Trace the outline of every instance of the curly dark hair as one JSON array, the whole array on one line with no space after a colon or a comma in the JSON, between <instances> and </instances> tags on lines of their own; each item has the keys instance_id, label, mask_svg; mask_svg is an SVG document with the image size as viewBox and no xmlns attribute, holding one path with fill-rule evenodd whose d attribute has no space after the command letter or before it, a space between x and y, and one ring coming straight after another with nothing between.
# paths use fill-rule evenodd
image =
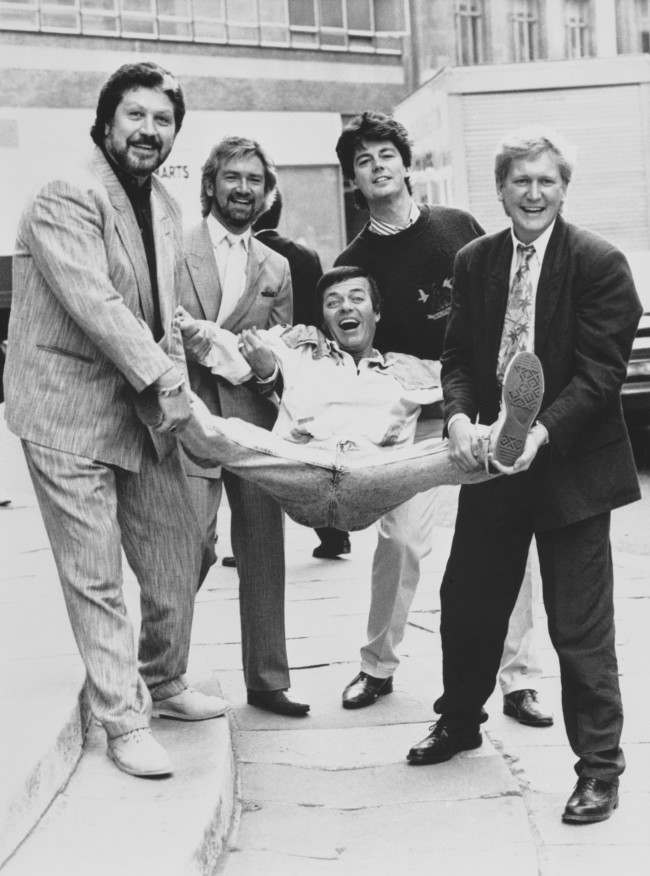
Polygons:
<instances>
[{"instance_id":1,"label":"curly dark hair","mask_svg":"<svg viewBox=\"0 0 650 876\"><path fill-rule=\"evenodd\" d=\"M102 146L104 142L106 125L112 121L116 110L126 92L139 87L160 89L173 103L176 134L180 131L185 114L185 103L181 86L171 73L157 64L147 61L142 62L122 65L108 79L101 89L98 100L95 120L90 132L91 137L97 146Z\"/></svg>"}]
</instances>

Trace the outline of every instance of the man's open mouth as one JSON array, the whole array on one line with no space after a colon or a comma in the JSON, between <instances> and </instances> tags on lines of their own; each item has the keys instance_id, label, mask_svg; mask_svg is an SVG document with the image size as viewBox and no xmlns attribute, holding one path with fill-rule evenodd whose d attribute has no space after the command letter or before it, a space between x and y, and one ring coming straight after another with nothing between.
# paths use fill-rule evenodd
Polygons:
<instances>
[{"instance_id":1,"label":"man's open mouth","mask_svg":"<svg viewBox=\"0 0 650 876\"><path fill-rule=\"evenodd\" d=\"M339 326L342 330L347 331L351 331L357 328L360 324L358 320L351 318L345 318L339 322Z\"/></svg>"}]
</instances>

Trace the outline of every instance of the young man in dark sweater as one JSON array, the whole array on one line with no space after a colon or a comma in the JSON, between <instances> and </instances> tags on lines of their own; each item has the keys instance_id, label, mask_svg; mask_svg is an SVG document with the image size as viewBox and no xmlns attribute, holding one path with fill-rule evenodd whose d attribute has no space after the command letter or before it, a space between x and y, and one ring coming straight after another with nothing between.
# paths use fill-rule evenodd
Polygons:
<instances>
[{"instance_id":1,"label":"young man in dark sweater","mask_svg":"<svg viewBox=\"0 0 650 876\"><path fill-rule=\"evenodd\" d=\"M381 352L401 352L433 360L441 356L450 306L454 258L460 248L485 232L470 214L457 208L417 206L412 199L408 175L411 161L411 149L406 129L391 117L367 111L351 121L340 136L336 150L345 177L355 183L357 202L371 212L368 224L336 260L336 265L357 265L369 271L376 280L382 297L382 316L376 330L375 345ZM430 552L436 490L419 494L378 521L378 543L373 560L370 609L368 623L368 642L361 648L361 671L343 690L343 708L365 708L392 691L392 676L399 662L396 650L401 641L420 574L420 561ZM532 575L528 566L519 597L512 615L500 671L505 713L530 726L550 726L553 718L540 710L532 683L542 673L533 646ZM442 435L441 410L423 410L415 440Z\"/></svg>"}]
</instances>

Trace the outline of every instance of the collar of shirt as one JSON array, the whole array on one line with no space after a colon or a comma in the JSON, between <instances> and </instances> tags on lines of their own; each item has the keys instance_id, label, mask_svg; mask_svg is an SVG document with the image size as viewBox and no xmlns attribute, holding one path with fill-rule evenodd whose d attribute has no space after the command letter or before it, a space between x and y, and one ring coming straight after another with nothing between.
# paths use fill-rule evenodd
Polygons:
<instances>
[{"instance_id":1,"label":"collar of shirt","mask_svg":"<svg viewBox=\"0 0 650 876\"><path fill-rule=\"evenodd\" d=\"M235 243L240 241L245 251L248 252L251 236L251 230L250 225L242 234L236 234L230 231L211 213L207 217L207 224L208 232L213 246L216 250L220 246L228 235L230 235L236 238Z\"/></svg>"},{"instance_id":2,"label":"collar of shirt","mask_svg":"<svg viewBox=\"0 0 650 876\"><path fill-rule=\"evenodd\" d=\"M411 204L408 219L405 226L398 226L385 222L370 215L369 227L372 232L381 236L390 236L399 233L416 222L420 215L420 211L415 202L411 199Z\"/></svg>"},{"instance_id":3,"label":"collar of shirt","mask_svg":"<svg viewBox=\"0 0 650 876\"><path fill-rule=\"evenodd\" d=\"M530 242L535 248L535 253L532 259L540 268L552 233L555 226L555 219L548 228L534 240ZM513 244L513 261L516 267L517 259L517 245L525 246L515 235L513 227L511 229L511 236Z\"/></svg>"}]
</instances>

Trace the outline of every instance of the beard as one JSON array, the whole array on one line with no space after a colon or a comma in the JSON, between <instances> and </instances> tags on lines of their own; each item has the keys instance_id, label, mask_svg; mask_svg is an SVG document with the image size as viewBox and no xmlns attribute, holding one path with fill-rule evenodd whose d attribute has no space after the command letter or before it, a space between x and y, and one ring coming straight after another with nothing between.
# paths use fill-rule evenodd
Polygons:
<instances>
[{"instance_id":1,"label":"beard","mask_svg":"<svg viewBox=\"0 0 650 876\"><path fill-rule=\"evenodd\" d=\"M217 217L222 219L227 225L244 230L251 225L263 210L263 205L257 204L254 197L247 203L236 201L231 195L224 200L215 197L213 201L213 210L217 212Z\"/></svg>"},{"instance_id":2,"label":"beard","mask_svg":"<svg viewBox=\"0 0 650 876\"><path fill-rule=\"evenodd\" d=\"M146 177L152 174L166 159L171 148L164 151L162 142L159 137L152 135L139 134L128 138L123 145L113 141L109 135L105 142L106 150L118 166L128 174L138 177ZM138 146L149 147L147 152L137 150Z\"/></svg>"}]
</instances>

